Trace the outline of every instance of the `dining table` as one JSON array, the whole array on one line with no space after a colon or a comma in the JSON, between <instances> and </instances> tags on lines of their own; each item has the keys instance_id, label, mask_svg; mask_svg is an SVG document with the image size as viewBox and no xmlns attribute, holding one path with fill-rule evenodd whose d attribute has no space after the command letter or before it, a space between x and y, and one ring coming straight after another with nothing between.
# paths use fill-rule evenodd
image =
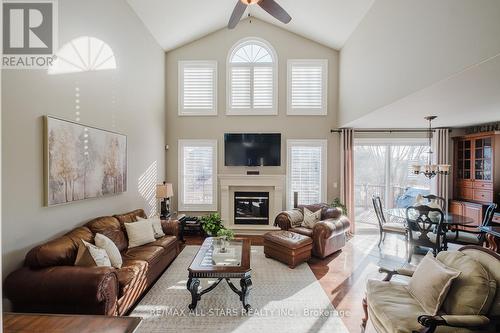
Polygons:
<instances>
[{"instance_id":1,"label":"dining table","mask_svg":"<svg viewBox=\"0 0 500 333\"><path fill-rule=\"evenodd\" d=\"M478 227L475 220L469 217L462 215L447 212L443 212L444 219L441 223L442 228L445 235L447 231L451 230L455 227L459 226L473 228L477 228ZM407 217L406 213L407 209L405 208L391 208L386 210L387 215L388 215L406 222ZM444 235L443 244L443 250L447 250L447 241ZM419 249L415 252L422 254L425 254L426 252ZM429 221L436 221L436 225L438 223L437 219L430 217Z\"/></svg>"},{"instance_id":2,"label":"dining table","mask_svg":"<svg viewBox=\"0 0 500 333\"><path fill-rule=\"evenodd\" d=\"M443 220L442 224L448 226L458 226L473 227L477 227L475 220L469 217L452 213L443 212L444 216L444 220ZM407 216L406 215L406 208L391 208L386 210L386 213L390 216L406 221Z\"/></svg>"}]
</instances>

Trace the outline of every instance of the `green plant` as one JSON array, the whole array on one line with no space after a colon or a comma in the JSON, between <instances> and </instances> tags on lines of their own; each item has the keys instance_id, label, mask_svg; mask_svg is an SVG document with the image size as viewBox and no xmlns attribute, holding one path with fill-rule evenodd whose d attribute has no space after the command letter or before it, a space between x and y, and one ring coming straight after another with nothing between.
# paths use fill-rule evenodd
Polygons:
<instances>
[{"instance_id":1,"label":"green plant","mask_svg":"<svg viewBox=\"0 0 500 333\"><path fill-rule=\"evenodd\" d=\"M228 240L230 240L234 239L234 231L230 229L228 229L222 228L224 229L220 229L217 233L217 236L220 237L224 237Z\"/></svg>"},{"instance_id":2,"label":"green plant","mask_svg":"<svg viewBox=\"0 0 500 333\"><path fill-rule=\"evenodd\" d=\"M213 213L202 217L201 220L203 230L209 235L213 236L217 235L220 230L224 229L220 215L217 213Z\"/></svg>"},{"instance_id":3,"label":"green plant","mask_svg":"<svg viewBox=\"0 0 500 333\"><path fill-rule=\"evenodd\" d=\"M335 198L330 205L331 207L338 208L341 210L343 215L347 215L347 208L342 202L341 204L340 198Z\"/></svg>"}]
</instances>

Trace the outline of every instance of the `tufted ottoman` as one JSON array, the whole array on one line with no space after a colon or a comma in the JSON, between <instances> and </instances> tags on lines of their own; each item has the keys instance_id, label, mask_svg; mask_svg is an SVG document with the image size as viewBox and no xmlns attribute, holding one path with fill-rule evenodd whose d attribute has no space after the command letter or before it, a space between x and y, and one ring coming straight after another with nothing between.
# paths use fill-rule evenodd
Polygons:
<instances>
[{"instance_id":1,"label":"tufted ottoman","mask_svg":"<svg viewBox=\"0 0 500 333\"><path fill-rule=\"evenodd\" d=\"M311 256L312 244L312 238L297 233L281 230L279 231L275 231L269 232L264 235L264 253L267 258L273 258L279 261L286 263L290 268L294 268L301 263L309 260Z\"/></svg>"}]
</instances>

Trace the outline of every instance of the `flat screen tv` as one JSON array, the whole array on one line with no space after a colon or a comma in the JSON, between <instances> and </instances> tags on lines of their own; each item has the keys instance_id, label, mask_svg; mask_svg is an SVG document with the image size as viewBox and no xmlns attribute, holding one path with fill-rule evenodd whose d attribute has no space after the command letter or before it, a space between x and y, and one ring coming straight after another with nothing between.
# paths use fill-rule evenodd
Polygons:
<instances>
[{"instance_id":1,"label":"flat screen tv","mask_svg":"<svg viewBox=\"0 0 500 333\"><path fill-rule=\"evenodd\" d=\"M241 133L239 134L227 133L224 135L225 149L225 166L281 166L281 134L277 133Z\"/></svg>"}]
</instances>

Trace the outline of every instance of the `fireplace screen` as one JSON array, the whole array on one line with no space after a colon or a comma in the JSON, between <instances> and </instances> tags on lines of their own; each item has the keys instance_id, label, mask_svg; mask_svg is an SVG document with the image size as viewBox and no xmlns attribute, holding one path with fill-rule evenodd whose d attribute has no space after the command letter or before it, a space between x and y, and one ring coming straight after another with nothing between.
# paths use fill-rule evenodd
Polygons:
<instances>
[{"instance_id":1,"label":"fireplace screen","mask_svg":"<svg viewBox=\"0 0 500 333\"><path fill-rule=\"evenodd\" d=\"M258 225L269 225L269 192L235 192L234 201L234 218L235 224Z\"/></svg>"}]
</instances>

